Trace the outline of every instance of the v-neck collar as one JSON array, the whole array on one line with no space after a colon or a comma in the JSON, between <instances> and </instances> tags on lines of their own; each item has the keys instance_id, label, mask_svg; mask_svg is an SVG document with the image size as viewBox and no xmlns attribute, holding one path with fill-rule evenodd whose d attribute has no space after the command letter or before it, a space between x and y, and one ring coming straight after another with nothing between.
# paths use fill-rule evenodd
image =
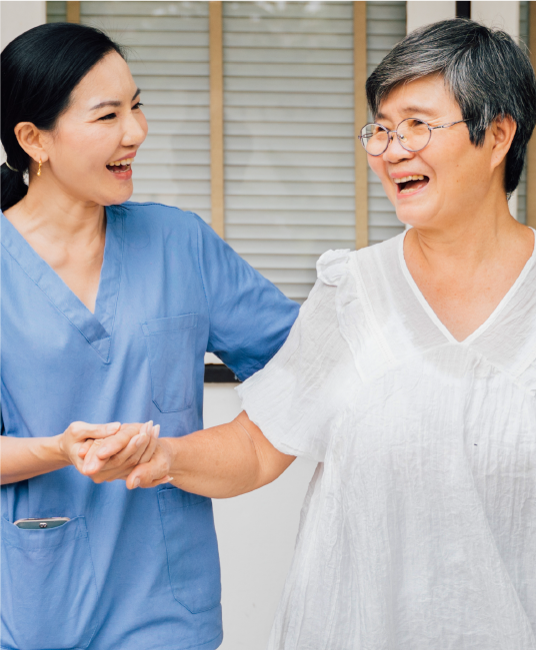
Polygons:
<instances>
[{"instance_id":1,"label":"v-neck collar","mask_svg":"<svg viewBox=\"0 0 536 650\"><path fill-rule=\"evenodd\" d=\"M123 248L123 219L120 211L113 206L108 206L106 210L106 224L105 247L94 314L91 312L71 290L60 277L37 253L2 212L1 222L2 226L1 237L2 245L15 260L22 269L65 317L82 335L105 363L109 363L109 355L121 279Z\"/></svg>"},{"instance_id":2,"label":"v-neck collar","mask_svg":"<svg viewBox=\"0 0 536 650\"><path fill-rule=\"evenodd\" d=\"M536 230L532 229L535 239L533 251L519 275L513 284L490 315L480 326L464 339L460 341L454 337L450 331L439 318L426 299L413 278L406 263L404 253L404 243L407 232L400 237L399 248L398 252L400 264L404 275L413 292L430 319L434 322L437 327L450 342L459 345L468 345L491 327L521 286L535 263L536 259Z\"/></svg>"}]
</instances>

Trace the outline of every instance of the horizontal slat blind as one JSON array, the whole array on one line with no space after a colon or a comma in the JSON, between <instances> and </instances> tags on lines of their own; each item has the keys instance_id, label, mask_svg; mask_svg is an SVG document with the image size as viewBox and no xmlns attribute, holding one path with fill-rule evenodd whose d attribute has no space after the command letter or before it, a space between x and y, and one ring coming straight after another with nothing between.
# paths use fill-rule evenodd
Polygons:
<instances>
[{"instance_id":1,"label":"horizontal slat blind","mask_svg":"<svg viewBox=\"0 0 536 650\"><path fill-rule=\"evenodd\" d=\"M330 248L353 248L355 244L355 211L353 95L353 6L351 2L261 2L225 2L223 6L224 58L224 123L226 232L228 241L241 255L292 298L301 301L306 298L316 277L315 263L319 255Z\"/></svg>"},{"instance_id":2,"label":"horizontal slat blind","mask_svg":"<svg viewBox=\"0 0 536 650\"><path fill-rule=\"evenodd\" d=\"M56 0L54 1L47 1L46 5L47 23L58 22L66 22L66 0Z\"/></svg>"},{"instance_id":3,"label":"horizontal slat blind","mask_svg":"<svg viewBox=\"0 0 536 650\"><path fill-rule=\"evenodd\" d=\"M375 68L393 47L398 42L406 36L406 2L367 2L367 56L368 76L372 73ZM380 181L374 173L369 169L368 175L369 185L368 195L369 199L369 243L373 244L382 241L398 234L403 231L404 227L397 218L395 210L393 206L386 196Z\"/></svg>"},{"instance_id":4,"label":"horizontal slat blind","mask_svg":"<svg viewBox=\"0 0 536 650\"><path fill-rule=\"evenodd\" d=\"M196 212L210 223L210 162L208 2L155 1L123 2L83 2L81 4L81 22L101 28L127 49L130 68L137 83L142 90L143 109L149 123L149 135L137 155L134 170L134 200L160 202Z\"/></svg>"}]
</instances>

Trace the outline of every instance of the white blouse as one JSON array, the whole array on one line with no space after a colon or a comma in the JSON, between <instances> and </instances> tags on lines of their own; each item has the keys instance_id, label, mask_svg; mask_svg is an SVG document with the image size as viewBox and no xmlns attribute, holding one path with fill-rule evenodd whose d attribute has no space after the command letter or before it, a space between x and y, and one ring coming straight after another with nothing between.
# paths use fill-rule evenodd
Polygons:
<instances>
[{"instance_id":1,"label":"white blouse","mask_svg":"<svg viewBox=\"0 0 536 650\"><path fill-rule=\"evenodd\" d=\"M273 444L284 453L312 458L319 462L303 508L295 555L269 641L269 650L536 650L536 249L512 288L486 322L463 342L458 342L438 319L415 284L404 262L403 235L357 252L329 251L317 263L318 279L285 345L269 364L239 388L245 410Z\"/></svg>"}]
</instances>

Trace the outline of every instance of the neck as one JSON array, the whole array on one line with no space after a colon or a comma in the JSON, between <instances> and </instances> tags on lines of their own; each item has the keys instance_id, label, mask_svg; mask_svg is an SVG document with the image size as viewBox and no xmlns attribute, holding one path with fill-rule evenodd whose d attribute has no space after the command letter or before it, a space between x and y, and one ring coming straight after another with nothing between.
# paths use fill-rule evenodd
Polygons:
<instances>
[{"instance_id":1,"label":"neck","mask_svg":"<svg viewBox=\"0 0 536 650\"><path fill-rule=\"evenodd\" d=\"M36 179L30 182L27 195L17 204L5 212L6 216L25 237L38 233L41 238L52 242L77 243L92 241L104 235L105 229L105 211L104 207L93 202L84 201L46 183Z\"/></svg>"},{"instance_id":2,"label":"neck","mask_svg":"<svg viewBox=\"0 0 536 650\"><path fill-rule=\"evenodd\" d=\"M499 196L491 197L477 208L462 214L453 214L428 227L415 226L408 234L407 241L412 251L430 271L450 271L454 274L461 273L470 274L488 260L495 258L503 249L511 247L517 239L527 237L527 228L521 225L511 216L504 192Z\"/></svg>"}]
</instances>

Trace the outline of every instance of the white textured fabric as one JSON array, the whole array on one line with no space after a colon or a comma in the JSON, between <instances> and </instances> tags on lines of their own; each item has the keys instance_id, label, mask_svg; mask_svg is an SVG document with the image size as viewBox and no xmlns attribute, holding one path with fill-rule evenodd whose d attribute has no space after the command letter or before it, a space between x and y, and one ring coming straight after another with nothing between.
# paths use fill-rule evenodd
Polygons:
<instances>
[{"instance_id":1,"label":"white textured fabric","mask_svg":"<svg viewBox=\"0 0 536 650\"><path fill-rule=\"evenodd\" d=\"M536 251L493 315L464 342L458 343L436 317L411 278L403 259L403 235L359 252L328 252L318 262L318 280L284 347L268 365L239 388L246 412L280 451L319 460L303 510L295 555L268 646L272 650L536 650Z\"/></svg>"}]
</instances>

